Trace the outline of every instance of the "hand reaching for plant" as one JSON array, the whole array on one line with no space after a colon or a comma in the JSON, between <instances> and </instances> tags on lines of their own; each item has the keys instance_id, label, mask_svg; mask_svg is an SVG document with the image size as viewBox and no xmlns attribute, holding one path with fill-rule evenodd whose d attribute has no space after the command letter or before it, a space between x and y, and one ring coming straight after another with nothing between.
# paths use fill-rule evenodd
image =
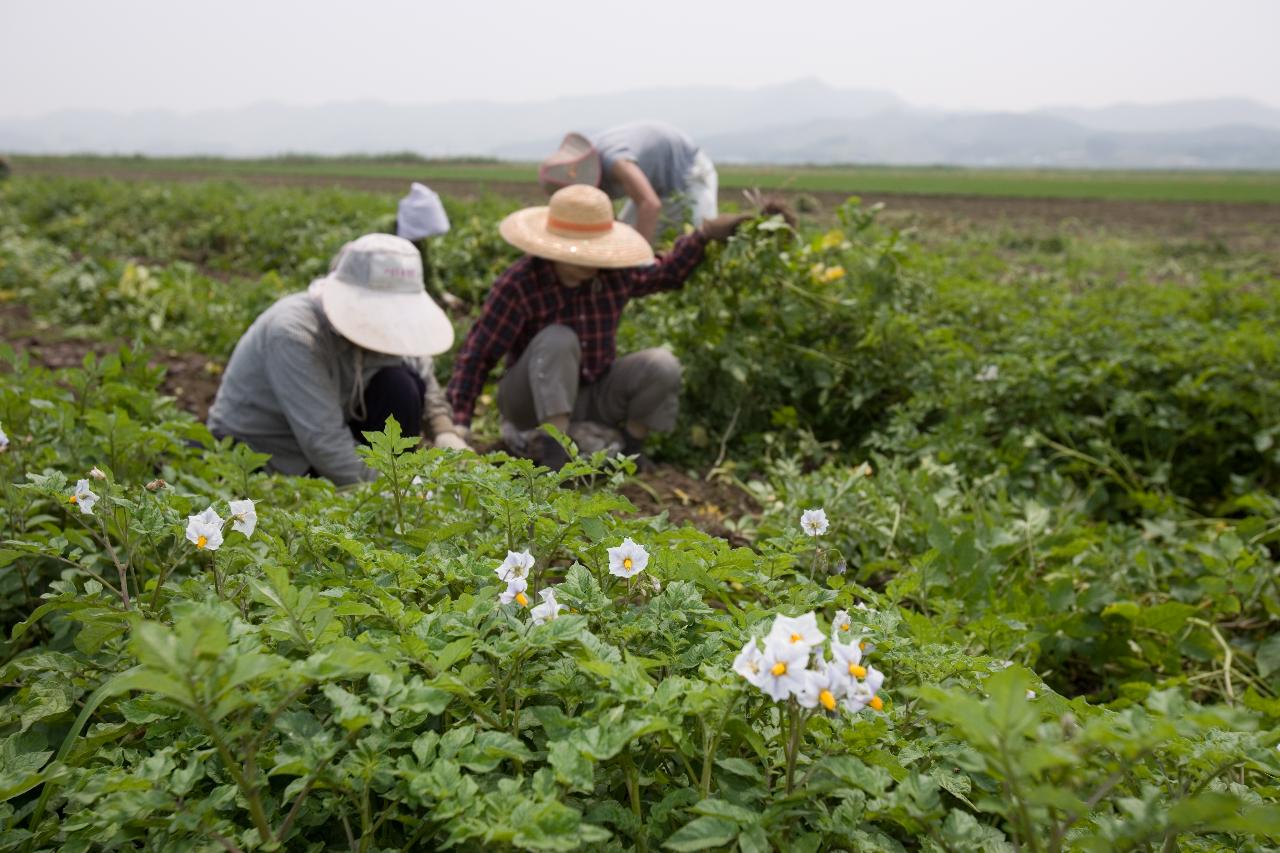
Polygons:
<instances>
[{"instance_id":1,"label":"hand reaching for plant","mask_svg":"<svg viewBox=\"0 0 1280 853\"><path fill-rule=\"evenodd\" d=\"M753 218L754 214L724 214L704 221L701 226L702 233L709 239L719 241L726 240L735 233L742 223Z\"/></svg>"},{"instance_id":2,"label":"hand reaching for plant","mask_svg":"<svg viewBox=\"0 0 1280 853\"><path fill-rule=\"evenodd\" d=\"M790 205L780 199L770 199L763 204L760 209L760 214L764 216L769 216L780 215L789 226L793 229L797 227L797 219L795 214Z\"/></svg>"},{"instance_id":3,"label":"hand reaching for plant","mask_svg":"<svg viewBox=\"0 0 1280 853\"><path fill-rule=\"evenodd\" d=\"M469 444L460 436L454 432L441 432L435 436L434 443L434 447L457 450L471 450Z\"/></svg>"},{"instance_id":4,"label":"hand reaching for plant","mask_svg":"<svg viewBox=\"0 0 1280 853\"><path fill-rule=\"evenodd\" d=\"M744 190L744 195L749 204L757 209L758 215L767 217L777 215L782 216L785 222L793 229L797 227L798 221L793 209L781 196L766 194L757 189Z\"/></svg>"}]
</instances>

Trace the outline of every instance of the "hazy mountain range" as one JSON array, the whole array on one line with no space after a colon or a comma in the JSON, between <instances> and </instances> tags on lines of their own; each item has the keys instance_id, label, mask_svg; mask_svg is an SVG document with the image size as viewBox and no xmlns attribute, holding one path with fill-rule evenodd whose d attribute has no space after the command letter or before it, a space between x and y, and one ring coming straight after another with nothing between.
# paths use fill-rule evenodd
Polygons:
<instances>
[{"instance_id":1,"label":"hazy mountain range","mask_svg":"<svg viewBox=\"0 0 1280 853\"><path fill-rule=\"evenodd\" d=\"M1280 109L1243 99L1199 100L1150 105L1122 104L1096 109L1048 107L1028 112L956 112L918 108L883 90L834 88L812 78L779 85L747 90L722 87L662 88L521 104L479 101L416 105L361 101L301 107L266 102L239 109L184 113L153 111L123 114L100 111L63 111L36 118L0 118L0 150L18 153L138 153L156 155L258 156L285 153L343 154L412 151L429 156L481 155L534 160L549 152L566 130L592 131L634 119L661 119L683 128L721 162L933 164L997 166L1280 169Z\"/></svg>"}]
</instances>

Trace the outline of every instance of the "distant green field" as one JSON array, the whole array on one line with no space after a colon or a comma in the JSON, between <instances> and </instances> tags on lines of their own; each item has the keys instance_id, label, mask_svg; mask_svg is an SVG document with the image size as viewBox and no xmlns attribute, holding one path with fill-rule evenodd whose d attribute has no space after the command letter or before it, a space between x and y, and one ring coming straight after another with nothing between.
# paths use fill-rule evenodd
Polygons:
<instances>
[{"instance_id":1,"label":"distant green field","mask_svg":"<svg viewBox=\"0 0 1280 853\"><path fill-rule=\"evenodd\" d=\"M905 194L1134 200L1280 203L1280 172L1219 172L1022 170L925 167L722 165L719 169L723 189L756 188L858 194ZM83 172L97 170L112 176L134 172L175 173L221 177L275 175L284 176L477 182L498 184L534 182L537 170L533 164L517 162L388 161L375 158L248 160L195 158L73 157L15 157L16 170Z\"/></svg>"}]
</instances>

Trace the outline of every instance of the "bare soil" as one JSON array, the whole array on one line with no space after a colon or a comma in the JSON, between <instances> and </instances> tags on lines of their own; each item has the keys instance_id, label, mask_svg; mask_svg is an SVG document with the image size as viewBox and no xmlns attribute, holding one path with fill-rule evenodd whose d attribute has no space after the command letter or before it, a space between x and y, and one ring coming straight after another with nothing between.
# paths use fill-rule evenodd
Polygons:
<instances>
[{"instance_id":1,"label":"bare soil","mask_svg":"<svg viewBox=\"0 0 1280 853\"><path fill-rule=\"evenodd\" d=\"M10 303L0 305L0 340L29 357L32 363L51 370L79 367L89 352L101 357L118 351L120 342L96 341L38 333L30 327L30 315L26 306ZM176 399L180 406L204 421L217 389L220 375L220 365L199 354L164 351L153 354L148 364L166 369L160 390Z\"/></svg>"},{"instance_id":2,"label":"bare soil","mask_svg":"<svg viewBox=\"0 0 1280 853\"><path fill-rule=\"evenodd\" d=\"M725 521L733 521L743 517L759 515L761 508L751 495L734 484L718 480L710 481L695 477L671 465L658 465L656 469L623 486L621 491L639 510L642 515L655 515L665 512L673 523L679 525L687 523L701 530L740 546L748 544L746 538L725 526Z\"/></svg>"}]
</instances>

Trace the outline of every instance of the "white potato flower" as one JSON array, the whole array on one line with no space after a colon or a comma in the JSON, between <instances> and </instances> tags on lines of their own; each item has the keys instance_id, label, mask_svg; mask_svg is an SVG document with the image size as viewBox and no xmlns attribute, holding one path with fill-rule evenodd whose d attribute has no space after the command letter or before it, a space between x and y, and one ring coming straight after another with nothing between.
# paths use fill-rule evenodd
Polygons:
<instances>
[{"instance_id":1,"label":"white potato flower","mask_svg":"<svg viewBox=\"0 0 1280 853\"><path fill-rule=\"evenodd\" d=\"M826 637L817 626L815 613L811 612L798 617L776 616L765 643L778 642L801 649L806 656L813 647L820 645Z\"/></svg>"},{"instance_id":2,"label":"white potato flower","mask_svg":"<svg viewBox=\"0 0 1280 853\"><path fill-rule=\"evenodd\" d=\"M528 606L528 599L525 593L528 586L527 581L521 577L512 577L507 583L507 587L504 592L500 593L499 600L501 604L508 604L514 601L521 606Z\"/></svg>"},{"instance_id":3,"label":"white potato flower","mask_svg":"<svg viewBox=\"0 0 1280 853\"><path fill-rule=\"evenodd\" d=\"M104 472L95 465L89 472L89 477L96 480L105 480L107 476L105 472Z\"/></svg>"},{"instance_id":4,"label":"white potato flower","mask_svg":"<svg viewBox=\"0 0 1280 853\"><path fill-rule=\"evenodd\" d=\"M629 538L625 538L622 544L608 549L608 554L610 565L610 574L624 578L631 578L643 571L646 567L649 557L648 552L642 547Z\"/></svg>"},{"instance_id":5,"label":"white potato flower","mask_svg":"<svg viewBox=\"0 0 1280 853\"><path fill-rule=\"evenodd\" d=\"M867 667L865 679L853 683L844 700L844 707L852 713L856 713L868 706L877 711L883 710L883 703L878 694L884 679L883 673L873 667Z\"/></svg>"},{"instance_id":6,"label":"white potato flower","mask_svg":"<svg viewBox=\"0 0 1280 853\"><path fill-rule=\"evenodd\" d=\"M755 639L751 638L733 661L733 669L749 683L757 687L761 687L763 683L763 672L762 655Z\"/></svg>"},{"instance_id":7,"label":"white potato flower","mask_svg":"<svg viewBox=\"0 0 1280 853\"><path fill-rule=\"evenodd\" d=\"M0 429L0 452L6 451L9 445L9 439L1 427Z\"/></svg>"},{"instance_id":8,"label":"white potato flower","mask_svg":"<svg viewBox=\"0 0 1280 853\"><path fill-rule=\"evenodd\" d=\"M852 629L852 624L847 610L839 610L836 613L832 623L832 642L843 642L851 635Z\"/></svg>"},{"instance_id":9,"label":"white potato flower","mask_svg":"<svg viewBox=\"0 0 1280 853\"><path fill-rule=\"evenodd\" d=\"M257 516L254 500L246 499L229 502L230 514L233 529L242 533L247 537L251 537L256 528Z\"/></svg>"},{"instance_id":10,"label":"white potato flower","mask_svg":"<svg viewBox=\"0 0 1280 853\"><path fill-rule=\"evenodd\" d=\"M526 579L535 561L530 552L526 550L520 552L508 551L506 558L495 571L500 580L509 582L513 579Z\"/></svg>"},{"instance_id":11,"label":"white potato flower","mask_svg":"<svg viewBox=\"0 0 1280 853\"><path fill-rule=\"evenodd\" d=\"M94 504L99 500L99 496L90 490L87 478L78 480L75 488L73 494L68 497L68 502L78 507L82 513L92 515Z\"/></svg>"},{"instance_id":12,"label":"white potato flower","mask_svg":"<svg viewBox=\"0 0 1280 853\"><path fill-rule=\"evenodd\" d=\"M428 501L432 500L434 497L434 491L430 489L425 489L425 490L418 492L418 497L423 500ZM417 487L421 487L425 485L425 482L420 475L415 475L411 481L411 486Z\"/></svg>"},{"instance_id":13,"label":"white potato flower","mask_svg":"<svg viewBox=\"0 0 1280 853\"><path fill-rule=\"evenodd\" d=\"M831 644L831 650L833 657L832 663L850 678L863 678L867 676L867 669L862 666L862 651L860 642L842 643L833 640Z\"/></svg>"},{"instance_id":14,"label":"white potato flower","mask_svg":"<svg viewBox=\"0 0 1280 853\"><path fill-rule=\"evenodd\" d=\"M539 595L542 599L542 603L532 608L530 612L533 624L541 624L555 619L563 608L556 599L554 588L549 587L540 591Z\"/></svg>"},{"instance_id":15,"label":"white potato flower","mask_svg":"<svg viewBox=\"0 0 1280 853\"><path fill-rule=\"evenodd\" d=\"M836 710L840 683L838 673L833 673L827 665L821 665L816 669L803 671L801 681L801 687L796 693L797 704L805 708L814 708L820 705L827 711Z\"/></svg>"},{"instance_id":16,"label":"white potato flower","mask_svg":"<svg viewBox=\"0 0 1280 853\"><path fill-rule=\"evenodd\" d=\"M999 367L994 364L988 364L980 372L975 375L974 379L978 382L987 383L995 381L999 378Z\"/></svg>"},{"instance_id":17,"label":"white potato flower","mask_svg":"<svg viewBox=\"0 0 1280 853\"><path fill-rule=\"evenodd\" d=\"M776 701L783 701L798 692L803 686L809 651L807 647L774 640L767 640L760 662L761 670L761 683L757 686Z\"/></svg>"},{"instance_id":18,"label":"white potato flower","mask_svg":"<svg viewBox=\"0 0 1280 853\"><path fill-rule=\"evenodd\" d=\"M211 506L198 515L189 516L186 531L186 538L195 545L198 550L216 551L223 542L223 520Z\"/></svg>"},{"instance_id":19,"label":"white potato flower","mask_svg":"<svg viewBox=\"0 0 1280 853\"><path fill-rule=\"evenodd\" d=\"M821 536L827 532L829 525L827 517L824 509L820 508L803 511L800 522L803 530L806 534L812 537Z\"/></svg>"}]
</instances>

